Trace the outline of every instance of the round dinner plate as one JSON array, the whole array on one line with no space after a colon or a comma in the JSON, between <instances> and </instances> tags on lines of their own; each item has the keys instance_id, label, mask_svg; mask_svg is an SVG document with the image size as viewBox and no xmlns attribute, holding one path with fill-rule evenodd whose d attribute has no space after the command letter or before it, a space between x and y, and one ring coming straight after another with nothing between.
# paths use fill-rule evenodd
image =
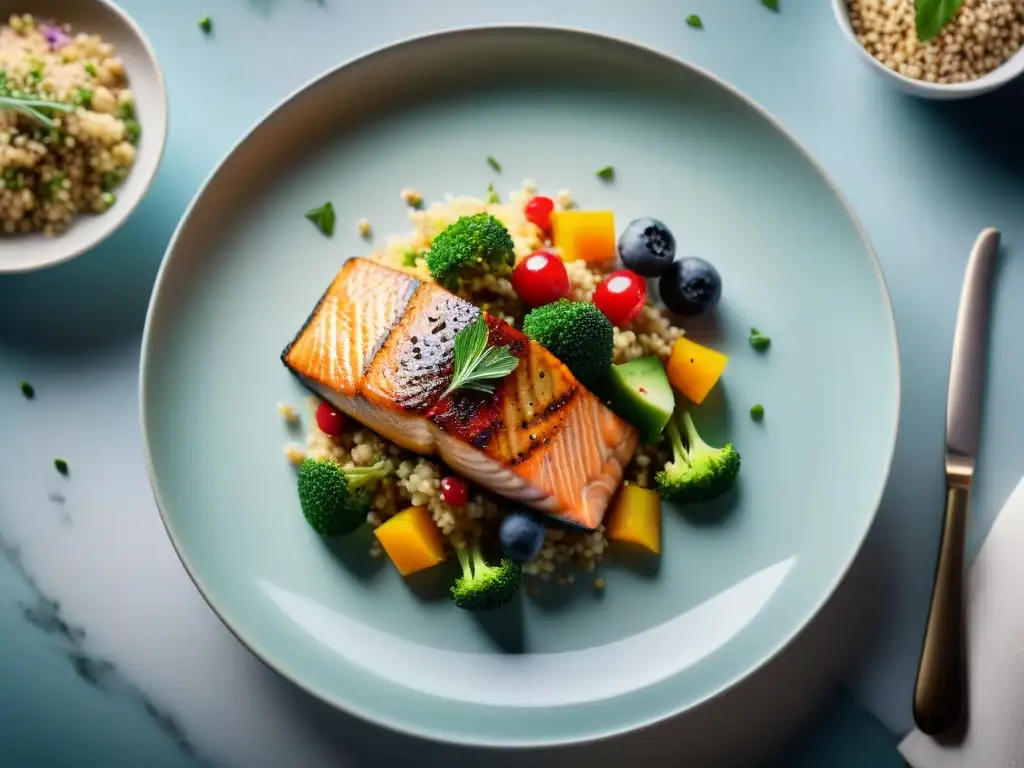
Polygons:
<instances>
[{"instance_id":1,"label":"round dinner plate","mask_svg":"<svg viewBox=\"0 0 1024 768\"><path fill-rule=\"evenodd\" d=\"M152 298L142 350L141 403L146 450L157 503L178 554L207 601L244 644L283 676L342 709L402 731L451 742L522 746L582 741L636 728L698 705L755 671L791 640L829 598L854 558L872 521L890 468L899 410L899 364L893 313L878 262L854 215L827 177L777 122L743 95L696 67L631 43L576 31L528 27L458 30L407 41L360 58L307 84L257 124L207 180L183 219L167 251ZM618 229L637 216L654 215L674 229L681 252L708 258L723 275L724 293L714 322L690 323L687 330L731 355L725 379L695 415L710 442L732 441L744 456L739 486L725 501L697 511L663 509L663 548L658 560L610 558L600 569L608 587L599 595L585 573L570 587L523 594L503 611L479 615L455 609L444 592L454 571L444 566L405 582L385 559L368 556L369 531L326 545L299 514L294 471L281 450L292 439L275 406L303 395L278 358L346 258L367 252L354 223L367 216L378 236L411 229L399 190L414 187L430 202L450 193L482 195L491 182L504 197L528 177L550 194L567 187L582 208L614 210ZM334 238L323 237L303 213L331 199L339 217ZM755 353L746 340L753 325L774 339L769 353ZM612 183L598 179L594 171L610 163L617 171ZM760 425L748 416L753 403L763 403L767 415ZM488 155L501 161L500 174L487 166Z\"/></svg>"}]
</instances>

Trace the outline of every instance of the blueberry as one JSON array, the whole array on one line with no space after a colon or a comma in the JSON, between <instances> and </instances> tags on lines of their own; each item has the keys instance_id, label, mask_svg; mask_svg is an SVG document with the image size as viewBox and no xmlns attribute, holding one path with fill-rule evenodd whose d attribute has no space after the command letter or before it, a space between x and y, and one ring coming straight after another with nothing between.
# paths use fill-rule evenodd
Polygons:
<instances>
[{"instance_id":1,"label":"blueberry","mask_svg":"<svg viewBox=\"0 0 1024 768\"><path fill-rule=\"evenodd\" d=\"M675 262L670 270L663 274L659 281L659 292L662 300L671 312L684 316L694 316L715 309L722 292L722 279L715 267L703 259L695 257L688 257Z\"/></svg>"},{"instance_id":2,"label":"blueberry","mask_svg":"<svg viewBox=\"0 0 1024 768\"><path fill-rule=\"evenodd\" d=\"M676 247L674 236L662 222L649 217L633 220L621 234L618 243L618 250L621 261L625 267L645 277L657 277L663 274L671 265L675 257Z\"/></svg>"},{"instance_id":3,"label":"blueberry","mask_svg":"<svg viewBox=\"0 0 1024 768\"><path fill-rule=\"evenodd\" d=\"M502 521L499 531L499 538L502 551L505 555L518 562L526 562L534 558L539 552L545 539L545 528L535 515L524 512L514 512L507 515Z\"/></svg>"}]
</instances>

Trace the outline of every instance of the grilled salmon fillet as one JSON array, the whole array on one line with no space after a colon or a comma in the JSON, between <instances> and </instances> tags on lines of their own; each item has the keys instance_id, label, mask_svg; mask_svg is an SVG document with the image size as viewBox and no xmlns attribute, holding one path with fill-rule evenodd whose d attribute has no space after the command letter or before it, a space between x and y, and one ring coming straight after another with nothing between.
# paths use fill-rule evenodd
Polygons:
<instances>
[{"instance_id":1,"label":"grilled salmon fillet","mask_svg":"<svg viewBox=\"0 0 1024 768\"><path fill-rule=\"evenodd\" d=\"M307 387L345 413L402 447L424 455L438 455L454 470L489 490L578 526L592 530L599 525L638 443L638 433L579 383L568 369L548 351L510 326L436 285L358 257L346 262L294 340L283 350L282 361ZM505 346L521 361L514 371L498 383L493 394L462 389L442 398L452 376L455 335L482 315L487 325L489 346Z\"/></svg>"}]
</instances>

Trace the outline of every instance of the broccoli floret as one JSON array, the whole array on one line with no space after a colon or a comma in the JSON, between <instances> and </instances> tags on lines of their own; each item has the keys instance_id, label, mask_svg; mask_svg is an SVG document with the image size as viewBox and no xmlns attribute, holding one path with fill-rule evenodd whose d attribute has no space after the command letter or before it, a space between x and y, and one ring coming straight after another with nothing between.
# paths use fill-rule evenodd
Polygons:
<instances>
[{"instance_id":1,"label":"broccoli floret","mask_svg":"<svg viewBox=\"0 0 1024 768\"><path fill-rule=\"evenodd\" d=\"M673 457L655 477L659 494L667 500L682 504L709 501L722 495L731 488L740 470L741 456L730 443L721 448L715 448L705 443L698 433L688 412L683 412L681 419L675 414L668 424L667 431L673 448ZM685 434L685 445L678 424L680 420Z\"/></svg>"},{"instance_id":2,"label":"broccoli floret","mask_svg":"<svg viewBox=\"0 0 1024 768\"><path fill-rule=\"evenodd\" d=\"M387 461L378 461L374 466L344 469L334 461L308 458L301 463L298 474L298 494L303 515L311 527L322 536L337 536L351 533L366 521L372 505L372 498L362 486L387 476L393 470Z\"/></svg>"},{"instance_id":3,"label":"broccoli floret","mask_svg":"<svg viewBox=\"0 0 1024 768\"><path fill-rule=\"evenodd\" d=\"M498 219L486 212L462 217L435 236L430 249L426 255L426 263L433 280L449 286L456 284L459 278L464 278L476 273L488 271L507 276L514 262L514 243L507 229Z\"/></svg>"},{"instance_id":4,"label":"broccoli floret","mask_svg":"<svg viewBox=\"0 0 1024 768\"><path fill-rule=\"evenodd\" d=\"M478 540L470 546L456 547L456 553L462 568L462 573L451 588L452 599L457 607L468 610L488 610L500 607L512 600L518 589L521 579L521 566L513 560L503 557L497 566L489 566L484 559Z\"/></svg>"},{"instance_id":5,"label":"broccoli floret","mask_svg":"<svg viewBox=\"0 0 1024 768\"><path fill-rule=\"evenodd\" d=\"M581 383L591 389L595 389L608 372L612 362L614 331L612 324L594 304L561 299L553 303L536 308L526 315L523 324L523 333L546 348L567 366Z\"/></svg>"}]
</instances>

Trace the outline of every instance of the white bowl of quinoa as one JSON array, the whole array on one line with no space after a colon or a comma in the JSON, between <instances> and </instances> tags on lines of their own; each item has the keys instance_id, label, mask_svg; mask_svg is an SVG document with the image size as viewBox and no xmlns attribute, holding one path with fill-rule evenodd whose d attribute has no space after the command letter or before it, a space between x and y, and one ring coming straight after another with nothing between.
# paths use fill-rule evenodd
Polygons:
<instances>
[{"instance_id":1,"label":"white bowl of quinoa","mask_svg":"<svg viewBox=\"0 0 1024 768\"><path fill-rule=\"evenodd\" d=\"M163 77L152 47L142 31L121 9L106 0L33 0L29 14L25 5L0 0L0 263L0 273L26 272L65 262L97 245L121 226L147 192L161 161L167 133L167 103Z\"/></svg>"},{"instance_id":2,"label":"white bowl of quinoa","mask_svg":"<svg viewBox=\"0 0 1024 768\"><path fill-rule=\"evenodd\" d=\"M988 93L1011 81L1024 72L1024 0L832 0L834 15L843 34L856 48L874 71L900 90L920 97L938 100L963 99Z\"/></svg>"}]
</instances>

